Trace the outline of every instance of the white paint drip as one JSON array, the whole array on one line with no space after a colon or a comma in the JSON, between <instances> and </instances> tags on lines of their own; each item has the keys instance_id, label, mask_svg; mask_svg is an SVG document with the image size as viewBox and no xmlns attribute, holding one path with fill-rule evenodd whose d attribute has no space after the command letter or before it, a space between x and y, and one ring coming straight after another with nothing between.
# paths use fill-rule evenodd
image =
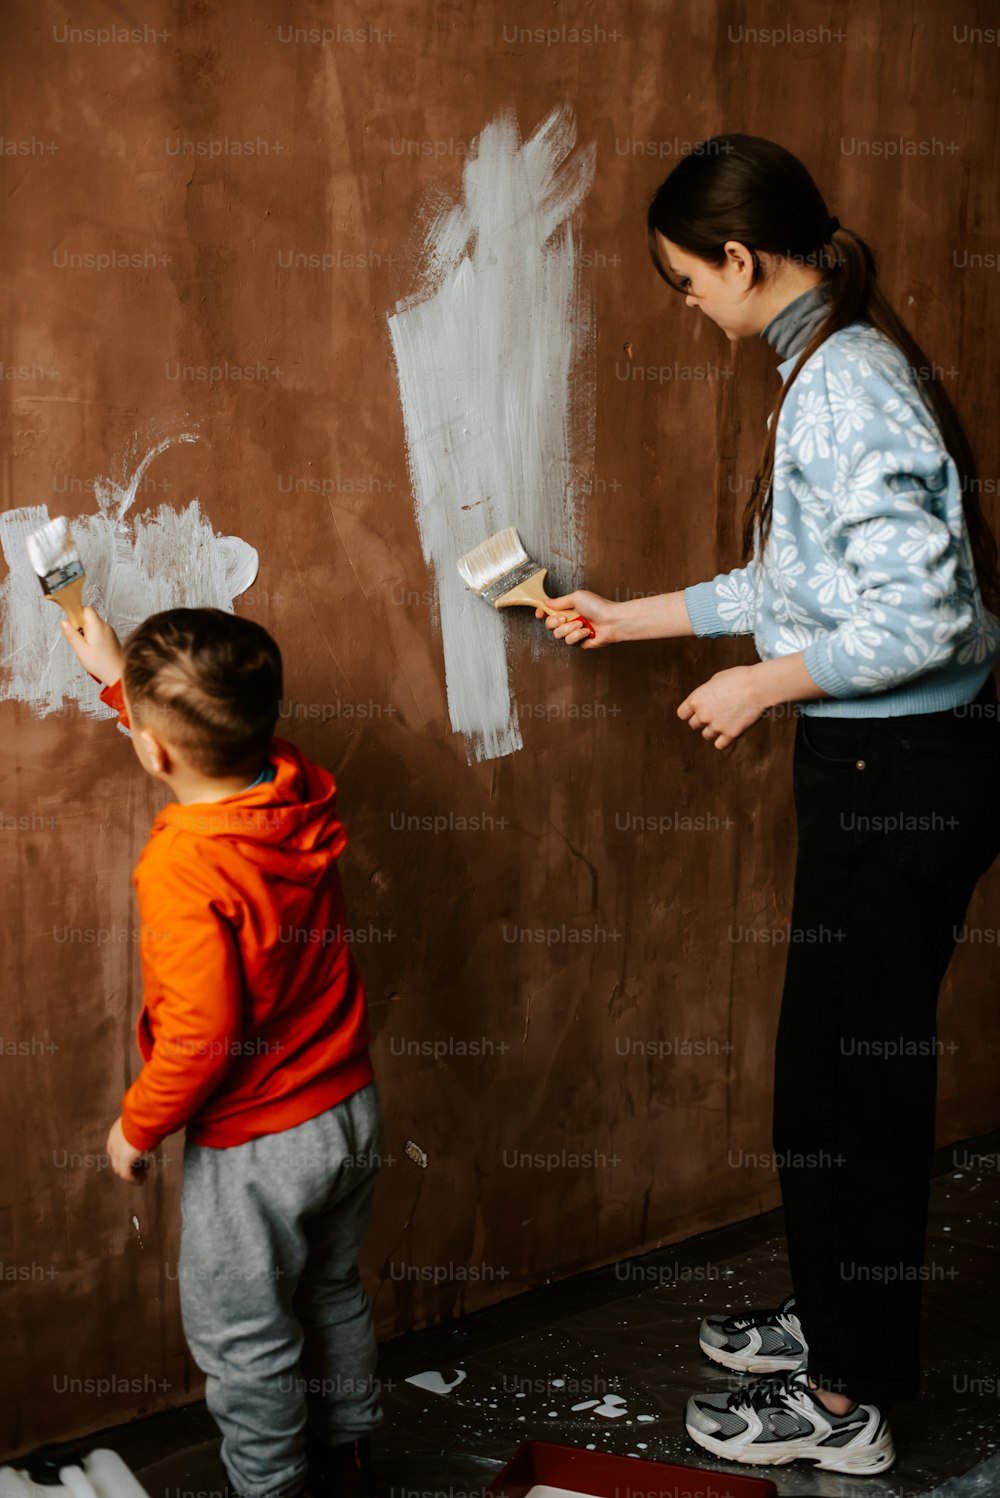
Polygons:
<instances>
[{"instance_id":1,"label":"white paint drip","mask_svg":"<svg viewBox=\"0 0 1000 1498\"><path fill-rule=\"evenodd\" d=\"M577 132L571 109L555 109L523 144L513 115L501 116L484 129L463 174L463 198L433 211L425 235L422 288L388 318L398 374L416 513L424 559L433 569L437 590L451 725L482 760L506 754L522 746L508 679L504 617L467 590L456 570L457 557L508 525L516 527L529 554L554 571L561 591L577 586L582 559L580 502L588 491L594 427L592 390L579 376L591 350L591 305L582 292L572 219L593 181L594 145L572 154Z\"/></svg>"},{"instance_id":2,"label":"white paint drip","mask_svg":"<svg viewBox=\"0 0 1000 1498\"><path fill-rule=\"evenodd\" d=\"M595 1399L581 1402L571 1406L572 1412L593 1410L594 1414L610 1419L615 1419L627 1414L627 1407L625 1399L621 1395L607 1394L600 1400Z\"/></svg>"},{"instance_id":3,"label":"white paint drip","mask_svg":"<svg viewBox=\"0 0 1000 1498\"><path fill-rule=\"evenodd\" d=\"M126 519L145 470L156 457L174 443L197 441L193 433L166 437L151 447L130 473L123 462L121 480L102 478L94 482L98 512L71 518L72 529L87 575L83 596L123 637L149 615L171 607L215 607L232 612L232 600L250 586L257 574L258 553L239 537L216 535L195 498L180 512L165 504L136 520ZM27 555L26 536L50 519L46 505L13 509L0 516L0 540L10 573L0 586L0 655L7 677L0 685L0 697L28 702L41 717L61 710L67 701L75 700L84 714L97 718L115 716L99 699L100 688L80 666L60 632L61 609L45 596Z\"/></svg>"},{"instance_id":4,"label":"white paint drip","mask_svg":"<svg viewBox=\"0 0 1000 1498\"><path fill-rule=\"evenodd\" d=\"M425 1390L441 1395L447 1395L467 1378L467 1372L462 1370L456 1370L456 1377L449 1382L438 1370L429 1370L408 1377L405 1381Z\"/></svg>"}]
</instances>

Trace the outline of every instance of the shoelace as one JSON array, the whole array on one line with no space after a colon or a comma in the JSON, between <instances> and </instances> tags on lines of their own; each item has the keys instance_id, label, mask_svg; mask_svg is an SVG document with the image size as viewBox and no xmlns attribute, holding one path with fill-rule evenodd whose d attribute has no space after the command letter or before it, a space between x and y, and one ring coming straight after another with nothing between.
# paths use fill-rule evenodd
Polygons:
<instances>
[{"instance_id":1,"label":"shoelace","mask_svg":"<svg viewBox=\"0 0 1000 1498\"><path fill-rule=\"evenodd\" d=\"M729 1318L729 1323L734 1329L743 1330L756 1326L769 1325L780 1325L787 1329L788 1306L795 1297L791 1297L776 1308L755 1313L751 1316Z\"/></svg>"},{"instance_id":2,"label":"shoelace","mask_svg":"<svg viewBox=\"0 0 1000 1498\"><path fill-rule=\"evenodd\" d=\"M801 1369L786 1369L755 1378L744 1387L732 1393L727 1402L728 1408L735 1412L742 1406L756 1410L779 1402L782 1397L794 1398L809 1388L805 1372Z\"/></svg>"}]
</instances>

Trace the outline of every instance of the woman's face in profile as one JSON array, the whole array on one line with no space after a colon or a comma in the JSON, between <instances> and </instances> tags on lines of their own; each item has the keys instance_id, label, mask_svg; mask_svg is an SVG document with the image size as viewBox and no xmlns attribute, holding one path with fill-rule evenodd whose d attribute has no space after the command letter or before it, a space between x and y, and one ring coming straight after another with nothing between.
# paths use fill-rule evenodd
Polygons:
<instances>
[{"instance_id":1,"label":"woman's face in profile","mask_svg":"<svg viewBox=\"0 0 1000 1498\"><path fill-rule=\"evenodd\" d=\"M686 251L659 234L660 253L664 263L678 284L688 308L697 308L718 325L731 342L759 333L763 323L755 308L752 285L753 260L749 249L736 241L726 241L726 261L718 267Z\"/></svg>"}]
</instances>

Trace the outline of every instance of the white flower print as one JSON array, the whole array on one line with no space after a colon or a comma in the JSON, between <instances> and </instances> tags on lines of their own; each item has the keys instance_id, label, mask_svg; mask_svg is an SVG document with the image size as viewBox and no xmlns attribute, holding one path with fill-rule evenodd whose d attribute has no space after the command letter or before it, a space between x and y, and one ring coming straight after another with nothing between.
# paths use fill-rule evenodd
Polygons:
<instances>
[{"instance_id":1,"label":"white flower print","mask_svg":"<svg viewBox=\"0 0 1000 1498\"><path fill-rule=\"evenodd\" d=\"M835 600L848 603L853 602L857 595L857 588L853 577L845 567L832 558L825 558L818 562L814 572L808 583L809 588L816 590L818 601L827 606Z\"/></svg>"},{"instance_id":2,"label":"white flower print","mask_svg":"<svg viewBox=\"0 0 1000 1498\"><path fill-rule=\"evenodd\" d=\"M816 484L810 484L797 472L788 476L788 491L793 497L800 512L825 519L829 517L830 509L831 492Z\"/></svg>"},{"instance_id":3,"label":"white flower print","mask_svg":"<svg viewBox=\"0 0 1000 1498\"><path fill-rule=\"evenodd\" d=\"M865 393L864 387L853 382L848 369L840 373L831 373L828 378L829 406L834 422L837 441L846 441L852 431L860 431L875 414L874 405Z\"/></svg>"},{"instance_id":4,"label":"white flower print","mask_svg":"<svg viewBox=\"0 0 1000 1498\"><path fill-rule=\"evenodd\" d=\"M975 618L973 624L957 654L957 658L960 664L981 663L1000 649L1000 632L991 616L984 611L980 611Z\"/></svg>"},{"instance_id":5,"label":"white flower print","mask_svg":"<svg viewBox=\"0 0 1000 1498\"><path fill-rule=\"evenodd\" d=\"M771 606L774 618L778 623L790 625L799 624L810 626L815 630L816 622L809 609L797 601L792 595L778 593L774 596Z\"/></svg>"},{"instance_id":6,"label":"white flower print","mask_svg":"<svg viewBox=\"0 0 1000 1498\"><path fill-rule=\"evenodd\" d=\"M720 618L730 626L734 633L749 633L753 627L754 588L745 573L736 573L717 584L715 590L717 607Z\"/></svg>"},{"instance_id":7,"label":"white flower print","mask_svg":"<svg viewBox=\"0 0 1000 1498\"><path fill-rule=\"evenodd\" d=\"M866 690L879 691L895 685L908 676L909 672L905 668L885 664L877 666L862 666L850 678L852 684Z\"/></svg>"},{"instance_id":8,"label":"white flower print","mask_svg":"<svg viewBox=\"0 0 1000 1498\"><path fill-rule=\"evenodd\" d=\"M838 628L837 639L847 655L873 659L876 651L886 638L886 631L877 628L865 614L858 613L845 620Z\"/></svg>"},{"instance_id":9,"label":"white flower print","mask_svg":"<svg viewBox=\"0 0 1000 1498\"><path fill-rule=\"evenodd\" d=\"M799 558L797 547L793 544L787 544L779 548L768 547L766 565L768 577L775 587L786 593L795 586L795 579L806 571L806 563Z\"/></svg>"},{"instance_id":10,"label":"white flower print","mask_svg":"<svg viewBox=\"0 0 1000 1498\"><path fill-rule=\"evenodd\" d=\"M789 447L795 451L801 463L810 464L816 456L826 459L830 454L830 433L831 419L828 404L818 392L809 391L800 398L796 411L795 423L789 439Z\"/></svg>"},{"instance_id":11,"label":"white flower print","mask_svg":"<svg viewBox=\"0 0 1000 1498\"><path fill-rule=\"evenodd\" d=\"M848 551L851 562L857 566L869 564L886 553L889 543L897 534L897 527L883 517L875 517L851 527Z\"/></svg>"},{"instance_id":12,"label":"white flower print","mask_svg":"<svg viewBox=\"0 0 1000 1498\"><path fill-rule=\"evenodd\" d=\"M958 636L963 636L972 625L974 620L974 611L970 605L957 603L953 598L937 607L932 622L932 637L936 643L947 645Z\"/></svg>"},{"instance_id":13,"label":"white flower print","mask_svg":"<svg viewBox=\"0 0 1000 1498\"><path fill-rule=\"evenodd\" d=\"M936 636L940 626L936 626L934 621L915 615L906 627L905 634L910 643L904 647L904 656L915 667L921 671L925 671L945 662L951 653L949 645L946 640L931 637L931 632Z\"/></svg>"},{"instance_id":14,"label":"white flower print","mask_svg":"<svg viewBox=\"0 0 1000 1498\"><path fill-rule=\"evenodd\" d=\"M882 574L868 574L865 595L870 607L878 608L882 618L882 606L889 609L899 608L903 606L905 597L905 589L901 583L893 582Z\"/></svg>"},{"instance_id":15,"label":"white flower print","mask_svg":"<svg viewBox=\"0 0 1000 1498\"><path fill-rule=\"evenodd\" d=\"M845 517L856 516L879 505L882 497L876 486L885 468L885 459L881 452L867 448L863 442L857 441L849 453L841 452L836 454L832 496L834 508Z\"/></svg>"},{"instance_id":16,"label":"white flower print","mask_svg":"<svg viewBox=\"0 0 1000 1498\"><path fill-rule=\"evenodd\" d=\"M915 567L930 569L945 553L951 543L950 533L939 524L933 524L926 521L922 524L906 526L906 534L909 539L901 543L899 549L900 555Z\"/></svg>"},{"instance_id":17,"label":"white flower print","mask_svg":"<svg viewBox=\"0 0 1000 1498\"><path fill-rule=\"evenodd\" d=\"M940 647L935 647L928 641L919 638L916 643L904 647L904 656L912 665L916 673L922 674L933 669L938 665L943 664L948 652L942 651Z\"/></svg>"},{"instance_id":18,"label":"white flower print","mask_svg":"<svg viewBox=\"0 0 1000 1498\"><path fill-rule=\"evenodd\" d=\"M891 397L881 408L881 413L891 434L895 436L902 435L910 447L924 453L940 451L942 456L946 455L942 440L935 437L933 433L922 420L914 424L915 411L912 405L906 403L898 397Z\"/></svg>"},{"instance_id":19,"label":"white flower print","mask_svg":"<svg viewBox=\"0 0 1000 1498\"><path fill-rule=\"evenodd\" d=\"M809 629L804 626L782 626L778 632L778 637L774 644L774 655L787 655L801 652L814 642L816 635L816 629Z\"/></svg>"}]
</instances>

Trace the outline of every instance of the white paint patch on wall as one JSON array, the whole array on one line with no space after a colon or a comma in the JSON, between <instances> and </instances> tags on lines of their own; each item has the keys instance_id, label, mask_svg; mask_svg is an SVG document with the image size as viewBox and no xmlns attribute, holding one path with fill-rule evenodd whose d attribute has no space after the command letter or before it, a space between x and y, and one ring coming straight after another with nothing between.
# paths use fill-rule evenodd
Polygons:
<instances>
[{"instance_id":1,"label":"white paint patch on wall","mask_svg":"<svg viewBox=\"0 0 1000 1498\"><path fill-rule=\"evenodd\" d=\"M135 521L126 518L146 469L157 456L174 443L198 440L192 432L167 437L152 446L130 473L123 463L121 481L105 477L94 482L98 512L71 518L71 525L87 576L82 599L103 614L122 638L149 615L171 607L216 607L232 612L232 600L252 584L258 569L257 551L239 537L216 535L195 498L180 512L164 504ZM0 540L10 573L0 586L0 660L5 668L0 697L28 702L41 717L60 710L67 701L75 700L86 715L97 718L115 716L99 699L100 688L79 665L59 630L63 611L44 595L27 555L26 536L50 518L46 505L13 509L0 516Z\"/></svg>"},{"instance_id":2,"label":"white paint patch on wall","mask_svg":"<svg viewBox=\"0 0 1000 1498\"><path fill-rule=\"evenodd\" d=\"M432 210L424 237L421 288L389 317L423 557L433 570L439 602L450 719L481 761L522 747L508 676L504 616L469 592L456 571L456 558L502 528L515 525L530 556L552 569L561 590L578 586L582 559L581 502L589 492L594 427L592 383L582 378L592 351L592 315L581 281L572 219L594 179L594 145L575 151L576 129L571 109L556 109L523 144L513 115L501 116L484 129L463 172L463 198Z\"/></svg>"}]
</instances>

